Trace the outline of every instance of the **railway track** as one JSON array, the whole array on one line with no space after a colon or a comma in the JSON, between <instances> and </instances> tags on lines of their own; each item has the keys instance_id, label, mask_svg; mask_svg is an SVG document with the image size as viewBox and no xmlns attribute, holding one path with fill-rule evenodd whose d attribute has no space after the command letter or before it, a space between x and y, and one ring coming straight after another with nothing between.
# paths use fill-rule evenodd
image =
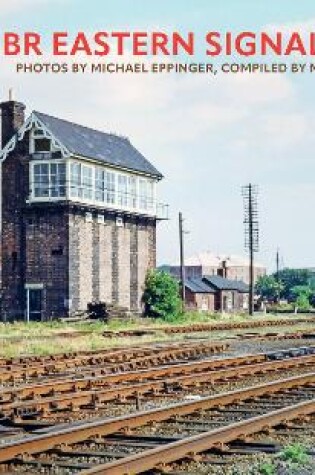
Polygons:
<instances>
[{"instance_id":1,"label":"railway track","mask_svg":"<svg viewBox=\"0 0 315 475\"><path fill-rule=\"evenodd\" d=\"M194 359L222 352L228 348L227 344L223 342L198 341L198 342L163 344L128 349L106 350L88 353L84 352L76 354L61 354L38 358L28 357L9 359L2 359L0 362L0 383L10 382L14 384L20 381L25 381L31 378L42 378L54 377L59 374L66 374L76 371L103 371L103 374L108 373L155 366L172 362Z\"/></svg>"},{"instance_id":2,"label":"railway track","mask_svg":"<svg viewBox=\"0 0 315 475\"><path fill-rule=\"evenodd\" d=\"M32 473L69 474L75 473L113 475L145 473L186 458L194 458L199 454L224 445L281 424L285 426L292 420L304 420L315 413L315 373L307 373L302 375L216 395L170 405L114 418L78 424L71 424L62 428L45 429L40 433L0 445L0 469L6 473L31 471Z\"/></svg>"},{"instance_id":3,"label":"railway track","mask_svg":"<svg viewBox=\"0 0 315 475\"><path fill-rule=\"evenodd\" d=\"M315 323L315 316L311 317L296 319L291 318L274 320L265 320L237 322L204 323L200 323L187 325L182 325L151 327L141 329L141 331L150 333L155 332L163 332L167 334L188 333L207 331L220 331L240 329L250 329L266 327L294 325L308 323ZM107 331L103 332L104 337L125 336L135 336L139 333L139 329L128 329L130 330L112 331Z\"/></svg>"},{"instance_id":4,"label":"railway track","mask_svg":"<svg viewBox=\"0 0 315 475\"><path fill-rule=\"evenodd\" d=\"M32 417L44 417L62 411L74 411L85 408L97 410L103 405L111 401L135 401L136 405L140 406L142 397L165 395L179 397L184 390L204 384L208 386L238 380L242 378L301 368L314 367L315 361L315 346L304 349L310 353L299 357L300 349L290 349L290 358L278 360L285 352L275 352L269 355L259 354L240 357L204 360L136 371L118 373L94 377L76 377L76 379L62 379L40 384L34 384L12 387L0 391L0 416L17 422Z\"/></svg>"},{"instance_id":5,"label":"railway track","mask_svg":"<svg viewBox=\"0 0 315 475\"><path fill-rule=\"evenodd\" d=\"M72 373L77 372L93 375L102 375L124 371L128 371L184 361L192 360L224 352L233 344L236 340L214 341L196 339L189 342L163 343L146 346L138 346L127 349L102 350L90 352L60 354L38 357L33 356L16 358L0 358L0 385L13 385L36 380L53 379L57 377L70 377ZM238 336L242 339L251 340L290 340L311 339L312 335L304 332L299 332L280 334L269 332L263 335L250 334Z\"/></svg>"},{"instance_id":6,"label":"railway track","mask_svg":"<svg viewBox=\"0 0 315 475\"><path fill-rule=\"evenodd\" d=\"M29 365L32 363L38 364L49 363L62 363L66 362L79 365L88 364L89 362L96 363L104 360L117 363L128 361L131 359L163 352L181 350L188 350L192 349L197 351L197 345L195 348L191 343L183 342L176 342L166 343L162 343L140 345L129 347L120 347L108 349L102 349L90 351L82 351L38 356L32 355L9 358L0 357L0 367L16 365L17 366ZM203 342L202 347L212 349L216 351L217 347L222 347L222 342Z\"/></svg>"}]
</instances>

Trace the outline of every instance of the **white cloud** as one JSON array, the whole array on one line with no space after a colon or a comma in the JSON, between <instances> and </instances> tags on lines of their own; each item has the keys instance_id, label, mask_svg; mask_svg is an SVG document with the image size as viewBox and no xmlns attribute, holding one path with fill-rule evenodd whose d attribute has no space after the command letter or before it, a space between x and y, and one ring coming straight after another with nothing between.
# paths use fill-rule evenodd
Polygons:
<instances>
[{"instance_id":1,"label":"white cloud","mask_svg":"<svg viewBox=\"0 0 315 475\"><path fill-rule=\"evenodd\" d=\"M294 110L296 102L296 91L288 75L217 75L214 79L208 76L150 75L55 75L51 74L35 75L17 75L11 62L2 58L0 65L5 97L9 87L14 87L16 100L25 101L29 107L62 117L97 128L129 136L131 140L165 175L166 179L161 186L162 200L170 202L174 218L180 206L190 218L191 236L189 240L189 252L208 247L239 252L242 247L242 234L241 211L231 211L234 201L239 198L239 186L248 179L270 170L271 177L275 153L289 161L286 153L302 142L309 131L307 117ZM177 239L175 218L173 223L162 225L159 232L159 250L163 260L167 260L176 253ZM208 202L212 204L206 211L200 204ZM222 191L224 186L224 195L218 204L216 200ZM56 61L47 56L45 62ZM223 214L227 219L221 220Z\"/></svg>"},{"instance_id":2,"label":"white cloud","mask_svg":"<svg viewBox=\"0 0 315 475\"><path fill-rule=\"evenodd\" d=\"M262 30L266 31L270 31L274 33L277 32L283 32L283 33L288 35L292 33L293 32L298 32L302 34L306 34L315 31L315 18L311 18L304 21L296 22L289 22L281 24L269 24Z\"/></svg>"},{"instance_id":3,"label":"white cloud","mask_svg":"<svg viewBox=\"0 0 315 475\"><path fill-rule=\"evenodd\" d=\"M49 3L56 3L62 1L68 1L66 0L58 0L54 1L48 0L1 0L1 17L14 13L19 12L24 13L26 9L32 7L37 8L42 6L46 6Z\"/></svg>"}]
</instances>

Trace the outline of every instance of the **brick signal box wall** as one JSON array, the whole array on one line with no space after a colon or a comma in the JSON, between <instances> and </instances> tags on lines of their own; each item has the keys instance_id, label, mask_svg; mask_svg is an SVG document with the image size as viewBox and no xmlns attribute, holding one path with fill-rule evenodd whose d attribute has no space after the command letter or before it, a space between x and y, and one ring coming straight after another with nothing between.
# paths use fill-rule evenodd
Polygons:
<instances>
[{"instance_id":1,"label":"brick signal box wall","mask_svg":"<svg viewBox=\"0 0 315 475\"><path fill-rule=\"evenodd\" d=\"M43 294L41 319L45 320L56 317L69 315L80 310L86 310L88 303L92 301L102 301L126 307L134 311L141 311L141 301L145 276L148 270L156 266L156 219L91 207L87 205L66 202L50 203L27 203L29 192L29 140L27 132L24 138L9 155L2 165L2 231L1 254L2 268L1 283L2 291L1 316L4 321L25 317L26 307L26 285L42 284ZM3 129L3 141L7 140L23 122L22 115L19 120L11 121ZM16 108L14 101L1 104L2 110ZM117 223L117 216L123 219Z\"/></svg>"}]
</instances>

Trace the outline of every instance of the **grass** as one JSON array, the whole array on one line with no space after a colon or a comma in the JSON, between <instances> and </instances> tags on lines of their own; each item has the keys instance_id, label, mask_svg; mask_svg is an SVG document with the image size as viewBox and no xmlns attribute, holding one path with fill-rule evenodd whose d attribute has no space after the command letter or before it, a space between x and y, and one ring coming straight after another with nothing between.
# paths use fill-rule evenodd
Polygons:
<instances>
[{"instance_id":1,"label":"grass","mask_svg":"<svg viewBox=\"0 0 315 475\"><path fill-rule=\"evenodd\" d=\"M274 464L266 462L267 463L262 463L259 467L259 473L262 475L275 475L276 473L276 468Z\"/></svg>"},{"instance_id":2,"label":"grass","mask_svg":"<svg viewBox=\"0 0 315 475\"><path fill-rule=\"evenodd\" d=\"M303 445L299 444L294 444L284 448L282 452L280 454L280 458L291 463L299 465L304 465L309 462L310 457L307 453L307 450Z\"/></svg>"},{"instance_id":3,"label":"grass","mask_svg":"<svg viewBox=\"0 0 315 475\"><path fill-rule=\"evenodd\" d=\"M114 320L106 324L100 321L90 322L70 323L57 321L47 322L32 322L28 324L23 322L7 323L0 323L0 357L12 357L23 354L42 355L74 351L93 350L121 346L128 346L143 343L150 343L154 341L170 340L170 336L158 331L162 326L175 325L183 325L199 323L233 322L248 321L249 317L245 315L233 315L229 314L221 315L212 315L196 313L188 313L179 317L175 322L133 317L123 321L119 320ZM115 331L133 329L144 329L151 328L156 330L155 334L132 338L128 337L115 336L109 339L103 338L102 333L107 330ZM212 331L203 333L205 337L217 338L221 339L228 336L228 332L216 332ZM172 340L180 341L186 337L182 334L172 335ZM266 319L266 315L255 315L254 320ZM268 315L267 319L278 319L279 317ZM288 330L292 331L292 327L288 326Z\"/></svg>"},{"instance_id":4,"label":"grass","mask_svg":"<svg viewBox=\"0 0 315 475\"><path fill-rule=\"evenodd\" d=\"M258 464L254 464L252 471L249 473L264 475L274 475L284 473L298 475L304 468L306 471L302 473L314 473L314 465L312 462L311 458L307 453L308 449L299 443L285 446L281 452L273 456L268 456Z\"/></svg>"}]
</instances>

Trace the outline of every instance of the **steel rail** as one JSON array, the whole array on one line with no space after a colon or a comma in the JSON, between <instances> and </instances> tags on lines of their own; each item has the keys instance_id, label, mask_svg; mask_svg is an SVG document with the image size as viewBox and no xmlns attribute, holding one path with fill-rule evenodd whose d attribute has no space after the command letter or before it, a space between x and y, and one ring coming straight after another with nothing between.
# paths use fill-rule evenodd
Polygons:
<instances>
[{"instance_id":1,"label":"steel rail","mask_svg":"<svg viewBox=\"0 0 315 475\"><path fill-rule=\"evenodd\" d=\"M143 426L149 423L163 421L167 420L174 416L191 414L196 412L243 401L256 397L280 392L292 388L313 385L315 381L315 373L313 372L252 387L208 397L202 398L196 401L183 402L160 408L133 413L129 415L81 424L70 424L67 428L59 429L55 428L45 434L29 436L23 439L13 441L0 445L0 463L11 460L22 454L33 454L44 452L62 444L72 444L84 441L90 438L112 434L123 430L132 429Z\"/></svg>"},{"instance_id":2,"label":"steel rail","mask_svg":"<svg viewBox=\"0 0 315 475\"><path fill-rule=\"evenodd\" d=\"M35 365L64 364L72 364L78 362L89 362L96 363L99 361L108 360L108 362L125 362L130 360L130 358L146 356L163 352L169 352L179 350L191 350L194 346L197 350L198 347L205 348L213 348L220 347L224 344L219 341L199 341L197 342L175 342L167 344L162 342L147 346L139 346L122 349L101 349L93 351L85 351L74 353L64 353L34 357L32 356L27 356L19 358L0 358L0 369L11 367L25 367L31 363Z\"/></svg>"},{"instance_id":3,"label":"steel rail","mask_svg":"<svg viewBox=\"0 0 315 475\"><path fill-rule=\"evenodd\" d=\"M312 399L258 416L228 425L224 427L193 436L187 437L182 440L171 443L117 460L116 461L104 464L82 471L82 475L115 475L138 474L155 468L156 467L180 460L208 450L217 446L221 446L239 438L245 437L261 431L269 427L273 427L287 421L295 419L299 417L311 414L315 412L315 400Z\"/></svg>"},{"instance_id":4,"label":"steel rail","mask_svg":"<svg viewBox=\"0 0 315 475\"><path fill-rule=\"evenodd\" d=\"M207 355L224 351L228 347L226 343L216 343L207 344L198 342L198 344L191 344L186 347L170 347L166 349L155 350L151 354L126 361L120 362L113 359L108 360L106 356L99 358L94 357L92 361L87 364L80 365L78 361L65 360L64 362L60 361L56 363L39 363L34 366L17 367L13 366L9 366L0 368L0 382L13 381L20 379L34 378L54 374L58 375L58 372L72 370L72 372L79 370L81 371L86 370L92 372L101 365L103 371L112 372L129 369L134 369L138 367L146 367L160 364L182 358L183 359L194 356Z\"/></svg>"},{"instance_id":5,"label":"steel rail","mask_svg":"<svg viewBox=\"0 0 315 475\"><path fill-rule=\"evenodd\" d=\"M135 381L139 382L151 378L157 378L188 374L194 371L211 370L248 365L266 361L266 357L264 353L245 355L244 356L228 357L217 359L206 359L197 361L180 363L148 369L142 369L135 371L131 371L103 374L100 376L92 376L88 373L86 376L84 370L74 377L56 379L42 383L35 383L24 385L5 388L0 390L0 404L4 402L9 402L14 398L19 398L21 399L36 396L42 396L49 395L53 390L55 393L60 392L72 391L79 389L91 389L91 385L98 386L115 383ZM298 358L306 358L304 356ZM306 361L305 359L300 361Z\"/></svg>"},{"instance_id":6,"label":"steel rail","mask_svg":"<svg viewBox=\"0 0 315 475\"><path fill-rule=\"evenodd\" d=\"M315 355L287 359L286 360L262 362L250 365L248 364L231 368L198 373L192 370L193 374L188 374L170 377L158 380L154 379L154 370L146 371L151 377L151 381L141 382L134 384L124 385L124 384L113 387L105 388L101 385L93 390L84 390L46 397L39 399L28 400L4 403L0 405L0 413L4 416L11 417L40 411L45 415L54 411L63 409L74 410L89 405L96 406L99 404L115 400L124 400L154 393L163 395L168 388L176 387L181 389L186 387L198 385L202 383L212 384L237 378L238 379L248 376L253 376L270 372L294 368L315 363ZM197 368L194 364L192 368Z\"/></svg>"},{"instance_id":7,"label":"steel rail","mask_svg":"<svg viewBox=\"0 0 315 475\"><path fill-rule=\"evenodd\" d=\"M66 357L64 361L58 359L56 362L43 362L39 361L33 362L32 367L26 364L0 367L0 384L7 381L26 380L29 378L40 378L38 377L57 375L61 372L71 374L70 370L74 368L86 373L105 374L147 367L162 364L182 358L187 358L192 355L195 356L205 355L225 351L233 340L223 342L214 342L210 343L198 342L192 342L185 344L173 346L148 349L144 353L142 349L139 353L135 352L136 359L122 357L120 353L118 355L118 361L115 362L115 353L107 354L104 358L100 355L104 353L96 354L92 357L84 357L85 361L82 365L78 359L72 360ZM282 334L280 335L265 335L257 337L259 339L282 339L301 338L302 334ZM139 358L139 354L144 355Z\"/></svg>"},{"instance_id":8,"label":"steel rail","mask_svg":"<svg viewBox=\"0 0 315 475\"><path fill-rule=\"evenodd\" d=\"M155 327L150 327L142 329L149 332L156 331L161 331L168 334L179 333L188 333L204 331L216 331L242 329L251 329L263 327L284 326L295 324L310 323L314 323L314 317L307 317L309 318L289 319L267 320L236 322L206 323L199 323L188 325L175 325ZM131 336L136 333L139 329L131 330L111 331L102 332L104 336Z\"/></svg>"}]
</instances>

